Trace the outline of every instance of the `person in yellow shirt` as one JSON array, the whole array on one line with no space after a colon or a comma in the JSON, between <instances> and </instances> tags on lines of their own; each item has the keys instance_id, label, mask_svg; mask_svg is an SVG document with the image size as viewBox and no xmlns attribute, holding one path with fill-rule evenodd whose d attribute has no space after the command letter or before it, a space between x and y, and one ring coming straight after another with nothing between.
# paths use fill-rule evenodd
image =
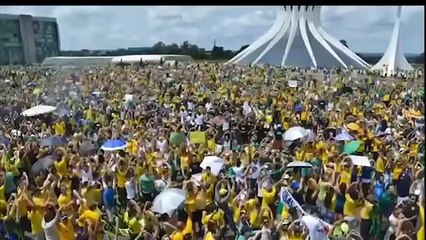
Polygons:
<instances>
[{"instance_id":1,"label":"person in yellow shirt","mask_svg":"<svg viewBox=\"0 0 426 240\"><path fill-rule=\"evenodd\" d=\"M187 148L182 148L181 151L180 158L180 162L181 166L180 166L182 170L189 169L190 165L190 156L193 156L188 152Z\"/></svg>"},{"instance_id":2,"label":"person in yellow shirt","mask_svg":"<svg viewBox=\"0 0 426 240\"><path fill-rule=\"evenodd\" d=\"M66 188L65 186L61 186L60 188L60 192L61 192L58 198L58 204L62 209L63 213L64 213L69 216L73 213L73 203L71 194L71 190Z\"/></svg>"},{"instance_id":3,"label":"person in yellow shirt","mask_svg":"<svg viewBox=\"0 0 426 240\"><path fill-rule=\"evenodd\" d=\"M201 223L202 217L202 207L203 203L201 201L203 200L198 198L198 195L199 191L196 186L193 185L191 181L188 183L186 188L187 192L187 197L185 201L185 207L189 214L191 214L193 222L195 223L196 227L196 229L201 229L202 225Z\"/></svg>"},{"instance_id":4,"label":"person in yellow shirt","mask_svg":"<svg viewBox=\"0 0 426 240\"><path fill-rule=\"evenodd\" d=\"M208 165L205 170L206 171L203 171L201 178L201 183L203 186L205 190L206 204L208 204L213 203L214 189L214 188L216 181L216 177L211 173L211 169Z\"/></svg>"},{"instance_id":5,"label":"person in yellow shirt","mask_svg":"<svg viewBox=\"0 0 426 240\"><path fill-rule=\"evenodd\" d=\"M420 221L420 227L417 233L417 238L418 240L423 239L425 239L424 233L425 227L424 229L425 219L425 208L424 210L425 203L425 199L424 197L419 201L419 205Z\"/></svg>"},{"instance_id":6,"label":"person in yellow shirt","mask_svg":"<svg viewBox=\"0 0 426 240\"><path fill-rule=\"evenodd\" d=\"M208 204L203 212L202 220L202 224L204 225L208 224L209 221L213 221L217 226L223 226L224 222L225 224L225 218L224 220L225 213L219 208L218 208L213 204Z\"/></svg>"},{"instance_id":7,"label":"person in yellow shirt","mask_svg":"<svg viewBox=\"0 0 426 240\"><path fill-rule=\"evenodd\" d=\"M29 220L31 223L31 228L32 232L31 232L33 239L38 240L43 240L44 238L44 231L42 227L42 224L43 214L41 210L42 209L37 209L37 207L32 207L30 206L26 209L28 210L28 214L27 216Z\"/></svg>"},{"instance_id":8,"label":"person in yellow shirt","mask_svg":"<svg viewBox=\"0 0 426 240\"><path fill-rule=\"evenodd\" d=\"M63 136L65 134L66 128L65 123L63 121L59 121L54 124L54 128L55 134L59 136Z\"/></svg>"},{"instance_id":9,"label":"person in yellow shirt","mask_svg":"<svg viewBox=\"0 0 426 240\"><path fill-rule=\"evenodd\" d=\"M97 205L95 204L93 204L89 206L89 208L83 211L77 221L81 223L85 223L86 222L90 225L95 226L101 219L101 213L97 207Z\"/></svg>"},{"instance_id":10,"label":"person in yellow shirt","mask_svg":"<svg viewBox=\"0 0 426 240\"><path fill-rule=\"evenodd\" d=\"M126 177L127 168L125 162L122 160L120 160L117 166L116 175L117 192L118 196L118 201L120 202L121 206L125 206L126 202L126 199L127 195L125 187Z\"/></svg>"},{"instance_id":11,"label":"person in yellow shirt","mask_svg":"<svg viewBox=\"0 0 426 240\"><path fill-rule=\"evenodd\" d=\"M392 172L392 177L393 181L397 181L397 180L403 171L404 167L402 161L399 159L397 159L395 163L395 167L394 165Z\"/></svg>"},{"instance_id":12,"label":"person in yellow shirt","mask_svg":"<svg viewBox=\"0 0 426 240\"><path fill-rule=\"evenodd\" d=\"M58 223L57 227L60 240L75 240L76 238L76 234L75 234L73 222L74 222L74 217L72 216L62 216L59 223Z\"/></svg>"},{"instance_id":13,"label":"person in yellow shirt","mask_svg":"<svg viewBox=\"0 0 426 240\"><path fill-rule=\"evenodd\" d=\"M363 200L363 204L360 213L361 220L360 227L360 234L363 238L364 239L369 239L370 237L370 231L372 224L372 222L371 217L374 204L373 205L374 200L375 202L374 195L368 195L366 199Z\"/></svg>"},{"instance_id":14,"label":"person in yellow shirt","mask_svg":"<svg viewBox=\"0 0 426 240\"><path fill-rule=\"evenodd\" d=\"M215 223L211 221L210 220L207 224L207 232L205 236L204 240L216 240L221 239L220 236L217 225L215 225ZM172 240L174 240L173 238Z\"/></svg>"},{"instance_id":15,"label":"person in yellow shirt","mask_svg":"<svg viewBox=\"0 0 426 240\"><path fill-rule=\"evenodd\" d=\"M193 235L193 231L192 220L190 216L187 219L187 220L186 224L180 221L177 222L176 227L176 231L173 232L171 236L171 240L184 240L185 235L189 234Z\"/></svg>"},{"instance_id":16,"label":"person in yellow shirt","mask_svg":"<svg viewBox=\"0 0 426 240\"><path fill-rule=\"evenodd\" d=\"M258 218L259 220L258 211L259 213L258 209L259 201L257 197L256 196L255 191L249 191L249 198L246 202L245 204L247 211L249 215L249 221L251 226L256 227L259 225Z\"/></svg>"},{"instance_id":17,"label":"person in yellow shirt","mask_svg":"<svg viewBox=\"0 0 426 240\"><path fill-rule=\"evenodd\" d=\"M359 191L356 188L356 182L353 182L348 188L345 195L345 200L343 212L344 216L353 217L357 216L356 215L356 212L358 199L360 195Z\"/></svg>"},{"instance_id":18,"label":"person in yellow shirt","mask_svg":"<svg viewBox=\"0 0 426 240\"><path fill-rule=\"evenodd\" d=\"M348 186L351 184L352 172L351 164L347 162L343 161L342 162L340 165L341 166L340 169L339 181L339 185L343 183L345 183L347 187Z\"/></svg>"},{"instance_id":19,"label":"person in yellow shirt","mask_svg":"<svg viewBox=\"0 0 426 240\"><path fill-rule=\"evenodd\" d=\"M55 161L54 164L55 169L58 175L61 177L66 174L70 174L68 172L68 160L67 153L65 149L61 147L56 148L56 152L59 157L59 161Z\"/></svg>"},{"instance_id":20,"label":"person in yellow shirt","mask_svg":"<svg viewBox=\"0 0 426 240\"><path fill-rule=\"evenodd\" d=\"M16 216L19 220L20 230L23 232L31 232L31 223L29 219L28 218L28 207L32 207L34 206L32 202L29 198L25 189L21 192L18 191L18 196L20 196L16 200L17 209Z\"/></svg>"},{"instance_id":21,"label":"person in yellow shirt","mask_svg":"<svg viewBox=\"0 0 426 240\"><path fill-rule=\"evenodd\" d=\"M1 171L0 174L0 212L1 212L6 209L7 205L7 203L5 193L5 184L4 171Z\"/></svg>"},{"instance_id":22,"label":"person in yellow shirt","mask_svg":"<svg viewBox=\"0 0 426 240\"><path fill-rule=\"evenodd\" d=\"M262 180L261 185L262 186L261 190L262 198L261 209L266 208L264 207L269 207L270 209L274 209L274 206L271 206L275 203L276 193L276 189L272 182L273 181L269 178L266 178Z\"/></svg>"}]
</instances>

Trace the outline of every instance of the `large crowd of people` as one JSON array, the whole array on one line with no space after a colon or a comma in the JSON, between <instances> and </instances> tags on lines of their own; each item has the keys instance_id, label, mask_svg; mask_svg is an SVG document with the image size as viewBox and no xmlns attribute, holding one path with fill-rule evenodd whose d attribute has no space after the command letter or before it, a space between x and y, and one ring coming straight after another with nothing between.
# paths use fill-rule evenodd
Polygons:
<instances>
[{"instance_id":1,"label":"large crowd of people","mask_svg":"<svg viewBox=\"0 0 426 240\"><path fill-rule=\"evenodd\" d=\"M192 239L285 240L334 240L353 239L368 240L391 239L405 240L424 239L424 93L422 72L401 77L383 77L363 71L334 69L324 70L251 66L242 67L213 63L89 67L82 69L45 69L38 67L3 67L0 72L0 239L66 240L81 239L137 239L188 240Z\"/></svg>"}]
</instances>

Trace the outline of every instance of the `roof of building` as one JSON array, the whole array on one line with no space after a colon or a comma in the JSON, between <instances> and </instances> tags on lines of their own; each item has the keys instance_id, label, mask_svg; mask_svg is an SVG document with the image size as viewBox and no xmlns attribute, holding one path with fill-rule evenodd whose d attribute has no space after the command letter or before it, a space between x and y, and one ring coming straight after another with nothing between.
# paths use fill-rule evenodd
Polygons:
<instances>
[{"instance_id":1,"label":"roof of building","mask_svg":"<svg viewBox=\"0 0 426 240\"><path fill-rule=\"evenodd\" d=\"M72 57L60 56L58 57L51 57L47 58L43 61L42 66L79 66L98 65L106 65L110 63L113 58L112 56L90 56Z\"/></svg>"},{"instance_id":2,"label":"roof of building","mask_svg":"<svg viewBox=\"0 0 426 240\"><path fill-rule=\"evenodd\" d=\"M56 22L57 20L57 19L52 17L48 17L36 16L27 15L27 16L31 16L33 21L39 21ZM0 19L6 19L19 20L19 17L25 15L25 14L18 15L14 14L5 14L1 13L0 15Z\"/></svg>"},{"instance_id":3,"label":"roof of building","mask_svg":"<svg viewBox=\"0 0 426 240\"><path fill-rule=\"evenodd\" d=\"M75 57L69 56L65 56L51 57L47 58L43 61L42 66L77 66L102 65L106 65L112 63L116 64L121 62L126 63L137 63L141 61L148 62L160 62L161 60L166 61L189 61L193 60L191 56L183 55L126 55L124 56L119 56L115 57L111 56L79 56Z\"/></svg>"},{"instance_id":4,"label":"roof of building","mask_svg":"<svg viewBox=\"0 0 426 240\"><path fill-rule=\"evenodd\" d=\"M191 61L193 57L186 55L167 55L149 54L145 54L143 55L127 55L114 57L111 62L114 63L118 63L122 62L125 63L136 63L141 61L141 60L145 62L157 62L161 61L161 59L164 61L174 60L181 61Z\"/></svg>"}]
</instances>

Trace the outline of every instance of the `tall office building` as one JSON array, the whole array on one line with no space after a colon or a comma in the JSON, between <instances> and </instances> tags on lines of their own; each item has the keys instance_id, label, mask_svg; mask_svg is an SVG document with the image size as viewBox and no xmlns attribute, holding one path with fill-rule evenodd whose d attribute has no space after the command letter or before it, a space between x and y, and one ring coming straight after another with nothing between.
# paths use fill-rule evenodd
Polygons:
<instances>
[{"instance_id":1,"label":"tall office building","mask_svg":"<svg viewBox=\"0 0 426 240\"><path fill-rule=\"evenodd\" d=\"M29 15L22 15L0 14L0 65L13 64L30 64L41 63L45 58L59 55L60 49L60 42L58 25L55 18L41 17L33 17Z\"/></svg>"}]
</instances>

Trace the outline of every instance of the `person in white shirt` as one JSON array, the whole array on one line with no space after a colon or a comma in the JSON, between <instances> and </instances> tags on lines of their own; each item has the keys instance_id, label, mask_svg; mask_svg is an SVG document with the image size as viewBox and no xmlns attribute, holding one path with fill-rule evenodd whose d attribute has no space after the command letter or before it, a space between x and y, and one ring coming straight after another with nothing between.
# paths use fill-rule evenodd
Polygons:
<instances>
[{"instance_id":1,"label":"person in white shirt","mask_svg":"<svg viewBox=\"0 0 426 240\"><path fill-rule=\"evenodd\" d=\"M253 161L252 161L248 167L247 170L248 171L246 175L248 175L249 181L249 187L250 189L254 189L258 183L258 180L260 173L261 168L260 167L259 160L257 159Z\"/></svg>"},{"instance_id":2,"label":"person in white shirt","mask_svg":"<svg viewBox=\"0 0 426 240\"><path fill-rule=\"evenodd\" d=\"M323 240L327 239L327 230L326 228L328 227L325 222L318 217L320 213L317 211L311 211L312 215L307 215L302 217L301 219L301 223L305 225L306 229L308 230L309 238L311 240Z\"/></svg>"},{"instance_id":3,"label":"person in white shirt","mask_svg":"<svg viewBox=\"0 0 426 240\"><path fill-rule=\"evenodd\" d=\"M162 153L165 153L167 150L168 145L167 144L167 139L166 139L162 136L161 135L157 141L156 139L156 146L158 150Z\"/></svg>"},{"instance_id":4,"label":"person in white shirt","mask_svg":"<svg viewBox=\"0 0 426 240\"><path fill-rule=\"evenodd\" d=\"M85 164L83 163L81 167L81 164L77 164L77 165L76 169L73 170L76 175L81 179L81 182L89 182L89 183L93 181L92 167L91 167L90 163Z\"/></svg>"},{"instance_id":5,"label":"person in white shirt","mask_svg":"<svg viewBox=\"0 0 426 240\"><path fill-rule=\"evenodd\" d=\"M129 200L136 199L136 191L137 193L136 185L136 181L135 181L133 172L130 168L130 171L126 174L128 174L126 177L125 187L128 201Z\"/></svg>"},{"instance_id":6,"label":"person in white shirt","mask_svg":"<svg viewBox=\"0 0 426 240\"><path fill-rule=\"evenodd\" d=\"M44 231L45 239L48 240L60 240L59 235L58 233L56 224L58 223L60 215L60 211L61 209L60 207L57 211L54 206L48 205L46 211L42 220L42 227Z\"/></svg>"}]
</instances>

